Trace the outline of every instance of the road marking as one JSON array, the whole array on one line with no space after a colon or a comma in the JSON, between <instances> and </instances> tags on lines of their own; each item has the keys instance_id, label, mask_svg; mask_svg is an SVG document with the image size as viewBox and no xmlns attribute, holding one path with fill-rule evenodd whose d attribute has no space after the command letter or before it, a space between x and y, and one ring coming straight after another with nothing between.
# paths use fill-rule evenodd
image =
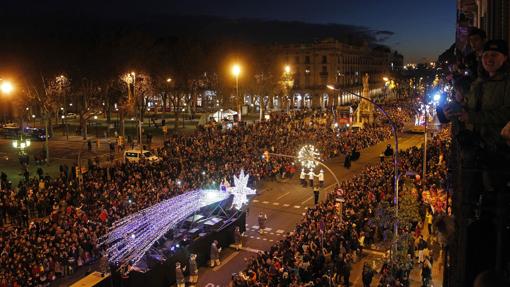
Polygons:
<instances>
[{"instance_id":1,"label":"road marking","mask_svg":"<svg viewBox=\"0 0 510 287\"><path fill-rule=\"evenodd\" d=\"M213 271L217 271L223 266L235 257L239 252L238 251L231 254L226 258L222 261L220 265L213 268Z\"/></svg>"},{"instance_id":2,"label":"road marking","mask_svg":"<svg viewBox=\"0 0 510 287\"><path fill-rule=\"evenodd\" d=\"M289 207L291 205L287 204L283 204L284 207Z\"/></svg>"},{"instance_id":3,"label":"road marking","mask_svg":"<svg viewBox=\"0 0 510 287\"><path fill-rule=\"evenodd\" d=\"M291 193L289 192L286 193L276 198L276 200L278 200L287 195Z\"/></svg>"},{"instance_id":4,"label":"road marking","mask_svg":"<svg viewBox=\"0 0 510 287\"><path fill-rule=\"evenodd\" d=\"M260 240L260 237L256 237L257 240Z\"/></svg>"},{"instance_id":5,"label":"road marking","mask_svg":"<svg viewBox=\"0 0 510 287\"><path fill-rule=\"evenodd\" d=\"M264 241L267 241L267 238L263 238Z\"/></svg>"},{"instance_id":6,"label":"road marking","mask_svg":"<svg viewBox=\"0 0 510 287\"><path fill-rule=\"evenodd\" d=\"M301 208L301 206L294 205L296 206L293 207L297 209Z\"/></svg>"},{"instance_id":7,"label":"road marking","mask_svg":"<svg viewBox=\"0 0 510 287\"><path fill-rule=\"evenodd\" d=\"M248 247L241 246L240 249L246 251L254 253L259 253L264 251Z\"/></svg>"},{"instance_id":8,"label":"road marking","mask_svg":"<svg viewBox=\"0 0 510 287\"><path fill-rule=\"evenodd\" d=\"M280 204L278 202L274 202L273 205L277 205L276 206Z\"/></svg>"},{"instance_id":9,"label":"road marking","mask_svg":"<svg viewBox=\"0 0 510 287\"><path fill-rule=\"evenodd\" d=\"M259 202L259 200L255 199L251 200L254 202Z\"/></svg>"},{"instance_id":10,"label":"road marking","mask_svg":"<svg viewBox=\"0 0 510 287\"><path fill-rule=\"evenodd\" d=\"M261 202L264 204L268 204L270 202L266 201Z\"/></svg>"},{"instance_id":11,"label":"road marking","mask_svg":"<svg viewBox=\"0 0 510 287\"><path fill-rule=\"evenodd\" d=\"M259 229L259 226L254 225L253 224L252 229Z\"/></svg>"},{"instance_id":12,"label":"road marking","mask_svg":"<svg viewBox=\"0 0 510 287\"><path fill-rule=\"evenodd\" d=\"M271 232L272 228L266 227L264 230L269 232L270 230Z\"/></svg>"},{"instance_id":13,"label":"road marking","mask_svg":"<svg viewBox=\"0 0 510 287\"><path fill-rule=\"evenodd\" d=\"M268 234L275 235L273 234L275 233L271 232Z\"/></svg>"},{"instance_id":14,"label":"road marking","mask_svg":"<svg viewBox=\"0 0 510 287\"><path fill-rule=\"evenodd\" d=\"M276 232L277 234L281 234L285 232L284 230L280 229L279 228Z\"/></svg>"},{"instance_id":15,"label":"road marking","mask_svg":"<svg viewBox=\"0 0 510 287\"><path fill-rule=\"evenodd\" d=\"M254 236L248 236L252 239L254 239Z\"/></svg>"},{"instance_id":16,"label":"road marking","mask_svg":"<svg viewBox=\"0 0 510 287\"><path fill-rule=\"evenodd\" d=\"M306 199L306 200L301 203L302 204L304 204L310 200L313 199L313 196L310 196L310 197Z\"/></svg>"},{"instance_id":17,"label":"road marking","mask_svg":"<svg viewBox=\"0 0 510 287\"><path fill-rule=\"evenodd\" d=\"M271 239L270 238L269 242L273 242L275 240Z\"/></svg>"}]
</instances>

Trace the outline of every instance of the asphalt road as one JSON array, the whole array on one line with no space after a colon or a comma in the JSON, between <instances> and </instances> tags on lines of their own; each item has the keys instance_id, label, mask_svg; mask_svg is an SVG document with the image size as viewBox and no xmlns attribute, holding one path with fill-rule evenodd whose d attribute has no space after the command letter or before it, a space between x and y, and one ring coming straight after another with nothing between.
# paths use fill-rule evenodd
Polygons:
<instances>
[{"instance_id":1,"label":"asphalt road","mask_svg":"<svg viewBox=\"0 0 510 287\"><path fill-rule=\"evenodd\" d=\"M299 182L299 175L295 178L286 182L265 182L256 195L251 201L248 208L246 231L243 238L243 250L236 252L230 248L224 248L222 252L222 264L214 269L204 267L199 270L199 286L214 287L228 285L232 274L241 271L246 265L246 261L260 250L267 250L287 233L293 230L294 226L300 221L306 209L314 204L312 188L303 188ZM391 139L361 151L361 158L354 162L349 170L343 167L344 156L334 158L326 163L333 170L340 181L350 178L366 166L379 161L379 155L385 148L387 144L392 144L395 140ZM423 135L416 135L402 134L399 139L399 149L406 149L412 146L420 146L423 142ZM331 174L325 173L325 187L321 189L320 200L325 199L327 192L336 184ZM362 262L358 262L354 267L350 281L355 282L355 286L361 286L361 272ZM260 211L266 213L268 218L265 233L260 236L257 217ZM376 256L372 258L368 257L363 260L375 260Z\"/></svg>"}]
</instances>

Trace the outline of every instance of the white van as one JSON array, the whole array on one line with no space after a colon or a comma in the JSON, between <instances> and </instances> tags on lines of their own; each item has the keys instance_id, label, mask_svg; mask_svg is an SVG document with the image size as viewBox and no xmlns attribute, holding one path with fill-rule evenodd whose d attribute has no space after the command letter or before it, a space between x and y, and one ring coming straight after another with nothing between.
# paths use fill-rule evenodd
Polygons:
<instances>
[{"instance_id":1,"label":"white van","mask_svg":"<svg viewBox=\"0 0 510 287\"><path fill-rule=\"evenodd\" d=\"M151 162L156 162L162 159L153 154L149 151L145 150L134 149L132 150L126 150L124 153L124 160L127 162L138 162L142 159L144 159Z\"/></svg>"}]
</instances>

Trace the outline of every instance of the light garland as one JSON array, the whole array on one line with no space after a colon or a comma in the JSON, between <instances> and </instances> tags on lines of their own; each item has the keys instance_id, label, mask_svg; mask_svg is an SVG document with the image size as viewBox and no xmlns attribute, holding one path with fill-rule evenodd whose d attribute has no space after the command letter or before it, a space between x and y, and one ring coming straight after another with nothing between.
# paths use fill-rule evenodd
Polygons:
<instances>
[{"instance_id":1,"label":"light garland","mask_svg":"<svg viewBox=\"0 0 510 287\"><path fill-rule=\"evenodd\" d=\"M298 159L302 166L309 169L314 169L317 164L317 160L319 160L319 156L320 154L316 148L312 145L309 144L304 146L299 150L298 155Z\"/></svg>"},{"instance_id":2,"label":"light garland","mask_svg":"<svg viewBox=\"0 0 510 287\"><path fill-rule=\"evenodd\" d=\"M211 190L198 190L191 191L164 201L125 217L115 222L107 233L99 239L99 246L107 246L107 251L109 255L109 261L118 264L120 268L129 264L135 265L152 246L159 239L169 230L173 228L192 214L200 210L201 208L210 204L224 200L229 197L228 193Z\"/></svg>"},{"instance_id":3,"label":"light garland","mask_svg":"<svg viewBox=\"0 0 510 287\"><path fill-rule=\"evenodd\" d=\"M109 257L109 261L115 264L120 268L130 265L135 265L141 260L144 255L154 244L158 240L163 237L167 231L174 228L181 222L194 213L198 211L203 207L227 199L232 193L233 197L232 208L240 209L248 202L247 195L252 195L257 192L247 186L249 177L242 169L240 175L234 177L235 186L227 188L227 192L219 190L194 190L163 201L154 205L127 216L115 222L109 230L107 234L99 238L99 246L106 246ZM128 273L132 270L127 269Z\"/></svg>"}]
</instances>

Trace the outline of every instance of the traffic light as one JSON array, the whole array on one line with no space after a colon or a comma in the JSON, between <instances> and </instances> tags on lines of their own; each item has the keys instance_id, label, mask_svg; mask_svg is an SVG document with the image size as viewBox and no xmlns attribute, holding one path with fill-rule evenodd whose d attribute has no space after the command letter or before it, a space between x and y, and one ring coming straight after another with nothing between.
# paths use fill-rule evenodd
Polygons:
<instances>
[{"instance_id":1,"label":"traffic light","mask_svg":"<svg viewBox=\"0 0 510 287\"><path fill-rule=\"evenodd\" d=\"M263 159L267 162L269 162L270 156L268 151L266 151L268 150L264 151L263 155Z\"/></svg>"}]
</instances>

